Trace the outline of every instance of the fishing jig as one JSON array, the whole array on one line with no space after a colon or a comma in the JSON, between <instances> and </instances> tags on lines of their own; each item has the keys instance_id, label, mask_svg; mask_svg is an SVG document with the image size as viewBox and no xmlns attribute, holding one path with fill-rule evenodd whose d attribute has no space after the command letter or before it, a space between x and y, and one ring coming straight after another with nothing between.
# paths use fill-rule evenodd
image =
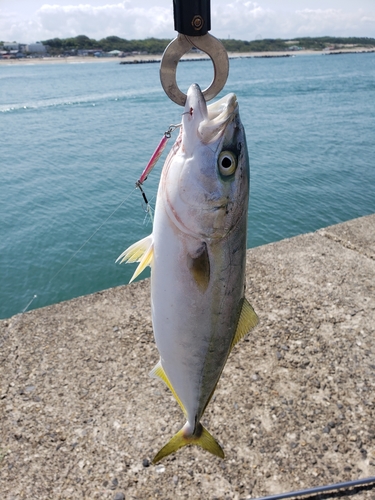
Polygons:
<instances>
[{"instance_id":1,"label":"fishing jig","mask_svg":"<svg viewBox=\"0 0 375 500\"><path fill-rule=\"evenodd\" d=\"M153 221L153 215L152 210L142 186L146 180L149 174L156 164L164 150L166 146L169 139L170 139L173 132L175 130L181 126L181 124L177 124L175 125L170 125L167 131L165 131L162 138L159 143L142 173L140 177L135 184L136 188L140 190L144 201L146 205L146 211L149 215L152 223Z\"/></svg>"},{"instance_id":2,"label":"fishing jig","mask_svg":"<svg viewBox=\"0 0 375 500\"><path fill-rule=\"evenodd\" d=\"M181 123L176 125L170 125L167 131L163 135L163 136L145 168L142 173L140 177L136 183L136 187L139 188L144 182L147 178L149 174L159 159L165 148L167 143L171 136L172 132L181 126Z\"/></svg>"}]
</instances>

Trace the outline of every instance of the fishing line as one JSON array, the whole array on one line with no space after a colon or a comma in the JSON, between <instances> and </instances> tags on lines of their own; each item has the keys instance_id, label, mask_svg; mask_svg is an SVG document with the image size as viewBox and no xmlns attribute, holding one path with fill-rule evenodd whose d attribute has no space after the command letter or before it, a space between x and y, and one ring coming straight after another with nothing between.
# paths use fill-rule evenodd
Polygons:
<instances>
[{"instance_id":1,"label":"fishing line","mask_svg":"<svg viewBox=\"0 0 375 500\"><path fill-rule=\"evenodd\" d=\"M22 314L29 308L31 304L37 297L37 296L38 295L34 294L33 298L32 298L22 311L21 314Z\"/></svg>"},{"instance_id":2,"label":"fishing line","mask_svg":"<svg viewBox=\"0 0 375 500\"><path fill-rule=\"evenodd\" d=\"M152 225L153 223L153 210L149 203L145 193L142 187L143 182L146 180L149 174L159 159L165 148L168 141L171 137L173 131L181 127L181 122L180 124L170 125L163 135L163 136L138 180L135 184L135 187L129 194L109 215L84 242L74 253L59 269L50 279L46 284L47 287L68 265L76 256L81 251L109 220L122 206L130 197L136 189L140 190L144 201L146 205L146 212L150 218ZM16 325L22 316L29 308L38 295L35 293L28 303L22 311L18 320L10 327L12 328ZM5 337L2 340L4 341Z\"/></svg>"},{"instance_id":3,"label":"fishing line","mask_svg":"<svg viewBox=\"0 0 375 500\"><path fill-rule=\"evenodd\" d=\"M121 207L130 197L134 192L135 188L132 191L113 211L100 225L91 235L81 246L57 272L53 276L49 281L47 285L51 283L62 271L71 261L86 245L97 233L108 221Z\"/></svg>"},{"instance_id":4,"label":"fishing line","mask_svg":"<svg viewBox=\"0 0 375 500\"><path fill-rule=\"evenodd\" d=\"M46 284L47 287L67 266L75 257L89 242L108 221L122 206L132 195L136 189L135 187L126 197L110 214L96 229L74 253L60 268L49 280ZM11 327L12 328L18 323L22 316L28 309L33 302L33 301L39 296L35 293L28 303L21 312L19 317L16 321ZM2 339L4 341L6 337Z\"/></svg>"},{"instance_id":5,"label":"fishing line","mask_svg":"<svg viewBox=\"0 0 375 500\"><path fill-rule=\"evenodd\" d=\"M32 298L24 308L19 315L19 316L14 323L11 324L6 333L0 340L0 346L2 346L6 339L7 339L10 332L19 322L22 317L22 316L30 306L32 303L37 297L37 296L35 293L34 296Z\"/></svg>"}]
</instances>

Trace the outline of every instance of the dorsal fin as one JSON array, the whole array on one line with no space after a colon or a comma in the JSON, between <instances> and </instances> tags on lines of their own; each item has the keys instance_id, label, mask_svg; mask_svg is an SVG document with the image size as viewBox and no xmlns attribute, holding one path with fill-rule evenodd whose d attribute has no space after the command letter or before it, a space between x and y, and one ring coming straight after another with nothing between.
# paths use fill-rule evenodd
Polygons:
<instances>
[{"instance_id":1,"label":"dorsal fin","mask_svg":"<svg viewBox=\"0 0 375 500\"><path fill-rule=\"evenodd\" d=\"M253 328L257 325L259 320L254 310L246 298L243 298L243 301L240 315L235 335L232 342L231 349Z\"/></svg>"}]
</instances>

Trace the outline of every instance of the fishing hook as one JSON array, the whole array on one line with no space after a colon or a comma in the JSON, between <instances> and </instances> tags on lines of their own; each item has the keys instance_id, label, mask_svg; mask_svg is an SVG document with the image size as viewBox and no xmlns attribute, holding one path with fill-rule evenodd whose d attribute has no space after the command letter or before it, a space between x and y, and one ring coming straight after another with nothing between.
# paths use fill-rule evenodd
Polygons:
<instances>
[{"instance_id":1,"label":"fishing hook","mask_svg":"<svg viewBox=\"0 0 375 500\"><path fill-rule=\"evenodd\" d=\"M173 0L175 29L179 35L167 46L162 57L160 68L160 78L163 89L171 100L184 107L187 96L179 89L176 78L176 74L177 66L182 56L194 47L206 53L211 59L214 69L214 76L211 83L203 92L206 101L213 99L223 88L227 80L229 72L229 61L227 53L222 43L207 32L211 29L210 20L210 5L209 0L198 0L186 2L185 0Z\"/></svg>"}]
</instances>

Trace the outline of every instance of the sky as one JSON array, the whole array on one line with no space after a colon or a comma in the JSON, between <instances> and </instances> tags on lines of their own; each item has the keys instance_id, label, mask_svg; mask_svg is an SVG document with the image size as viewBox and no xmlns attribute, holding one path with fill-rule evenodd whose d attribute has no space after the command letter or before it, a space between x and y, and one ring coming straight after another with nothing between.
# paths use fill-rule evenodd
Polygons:
<instances>
[{"instance_id":1,"label":"sky","mask_svg":"<svg viewBox=\"0 0 375 500\"><path fill-rule=\"evenodd\" d=\"M0 0L0 40L23 43L30 43L57 37L66 38L84 34L92 38L99 39L113 35L128 39L141 39L149 37L166 38L173 38L177 35L174 30L172 0L11 0ZM246 40L265 38L282 38L287 39L305 36L358 36L375 37L375 0L228 0L211 0L211 34L219 38L231 38Z\"/></svg>"}]
</instances>

